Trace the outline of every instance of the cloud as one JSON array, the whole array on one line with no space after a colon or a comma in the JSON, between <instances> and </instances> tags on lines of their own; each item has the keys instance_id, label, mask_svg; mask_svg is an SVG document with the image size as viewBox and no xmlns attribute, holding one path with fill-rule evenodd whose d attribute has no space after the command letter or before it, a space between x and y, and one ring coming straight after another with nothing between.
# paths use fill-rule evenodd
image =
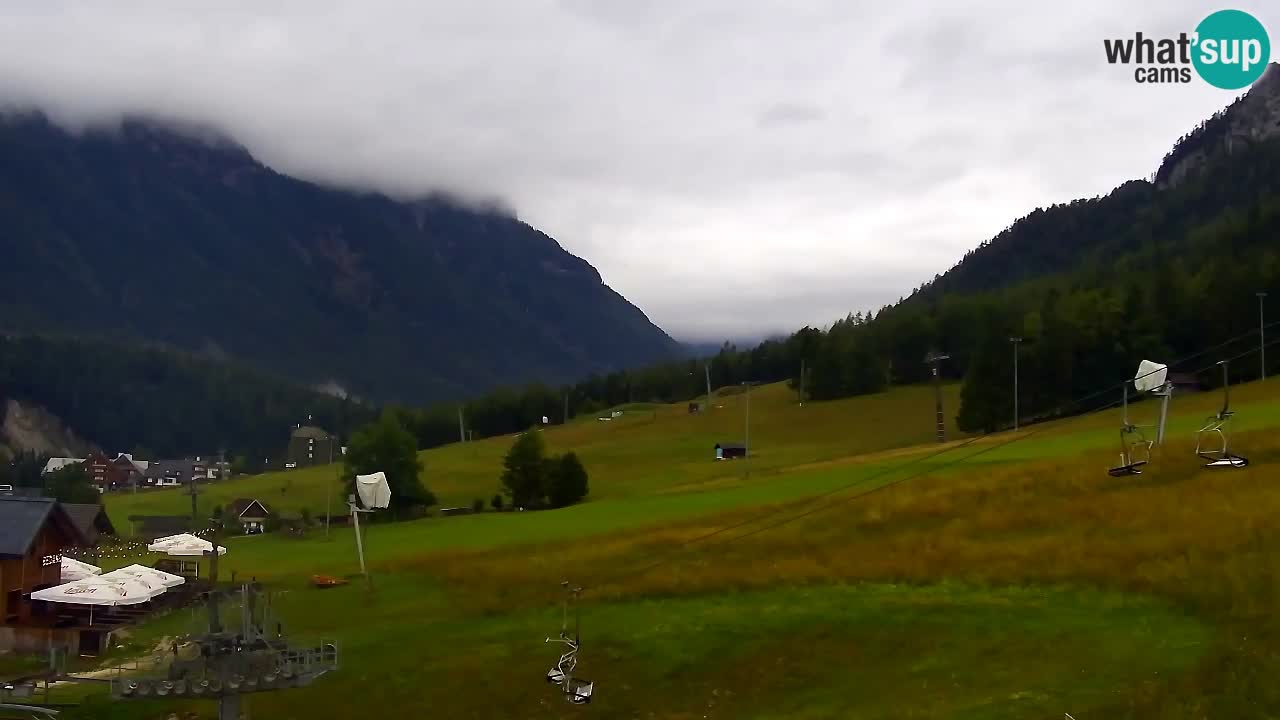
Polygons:
<instances>
[{"instance_id":1,"label":"cloud","mask_svg":"<svg viewBox=\"0 0 1280 720\"><path fill-rule=\"evenodd\" d=\"M778 102L771 105L761 111L757 117L757 124L764 128L774 128L809 124L819 121L825 117L826 113L822 108L811 104L801 103Z\"/></svg>"},{"instance_id":2,"label":"cloud","mask_svg":"<svg viewBox=\"0 0 1280 720\"><path fill-rule=\"evenodd\" d=\"M1035 206L1104 193L1124 180L1149 175L1176 138L1232 97L1207 86L1138 86L1127 71L1104 63L1102 38L1189 30L1213 8L1188 0L1159 4L1084 0L1060 7L986 0L949 10L921 0L874 5L833 0L793 3L780 0L588 0L448 3L226 0L201 6L155 0L104 3L25 0L0 9L0 104L39 105L70 125L114 120L124 113L143 113L221 129L276 169L299 177L409 196L438 191L500 201L598 267L607 281L679 338L757 335L829 321L898 299ZM1280 18L1257 2L1242 5L1274 30Z\"/></svg>"}]
</instances>

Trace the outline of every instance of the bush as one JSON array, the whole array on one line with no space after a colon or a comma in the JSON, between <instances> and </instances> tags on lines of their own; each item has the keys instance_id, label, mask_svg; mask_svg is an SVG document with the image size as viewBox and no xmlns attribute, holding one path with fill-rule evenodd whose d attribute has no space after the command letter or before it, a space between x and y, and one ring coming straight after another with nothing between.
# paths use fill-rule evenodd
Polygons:
<instances>
[{"instance_id":1,"label":"bush","mask_svg":"<svg viewBox=\"0 0 1280 720\"><path fill-rule=\"evenodd\" d=\"M505 458L502 482L513 507L528 509L547 507L560 508L579 502L588 494L587 472L575 454L570 452L562 456L547 456L541 433L530 431L518 437ZM493 502L495 509L501 509L501 497L496 497Z\"/></svg>"},{"instance_id":2,"label":"bush","mask_svg":"<svg viewBox=\"0 0 1280 720\"><path fill-rule=\"evenodd\" d=\"M501 511L504 506L503 496L499 493L493 496L490 503L491 507L496 511Z\"/></svg>"},{"instance_id":3,"label":"bush","mask_svg":"<svg viewBox=\"0 0 1280 720\"><path fill-rule=\"evenodd\" d=\"M472 507L473 513L479 513L483 512L484 508L484 502L481 498L477 498L473 500Z\"/></svg>"}]
</instances>

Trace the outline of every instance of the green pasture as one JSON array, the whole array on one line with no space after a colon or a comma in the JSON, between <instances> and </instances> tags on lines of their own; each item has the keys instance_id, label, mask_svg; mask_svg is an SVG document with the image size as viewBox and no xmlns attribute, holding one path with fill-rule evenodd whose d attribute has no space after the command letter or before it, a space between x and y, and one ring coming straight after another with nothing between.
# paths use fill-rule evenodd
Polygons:
<instances>
[{"instance_id":1,"label":"green pasture","mask_svg":"<svg viewBox=\"0 0 1280 720\"><path fill-rule=\"evenodd\" d=\"M369 716L712 718L1119 718L1273 717L1280 714L1280 612L1280 492L1272 465L1280 458L1280 386L1252 384L1235 389L1239 450L1256 461L1245 471L1203 471L1191 451L1195 427L1221 400L1214 392L1175 397L1168 442L1144 475L1115 480L1104 473L1116 454L1118 409L1024 428L1019 432L932 442L932 387L902 388L877 396L799 406L783 385L751 392L751 462L710 460L715 441L741 441L745 394L720 397L710 415L689 415L684 405L631 408L610 423L587 418L542 430L552 451L578 451L591 474L592 496L582 505L555 511L491 513L366 526L373 590L359 582L326 591L310 587L311 574L354 576L357 566L351 529L228 539L221 577L256 577L271 587L290 636L339 642L345 667L311 688L252 699L253 717L306 718ZM492 438L423 452L425 482L450 506L493 495L509 438ZM558 652L542 639L559 631L561 578L584 584L582 674L598 683L596 702L588 708L570 706L541 679ZM322 516L335 468L312 468L209 485L202 508L244 495ZM109 497L113 518L137 512L181 513L190 501L175 491ZM70 717L135 717L178 709L209 713L209 706L125 705L90 696ZM176 613L138 629L127 651L145 652L159 638L190 632L199 615ZM1146 401L1131 408L1140 423L1157 407Z\"/></svg>"}]
</instances>

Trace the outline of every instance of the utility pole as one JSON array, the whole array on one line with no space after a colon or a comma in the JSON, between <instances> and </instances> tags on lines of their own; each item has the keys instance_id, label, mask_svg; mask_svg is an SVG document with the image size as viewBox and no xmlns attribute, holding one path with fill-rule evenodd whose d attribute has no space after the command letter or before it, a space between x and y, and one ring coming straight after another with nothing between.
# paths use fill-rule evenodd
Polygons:
<instances>
[{"instance_id":1,"label":"utility pole","mask_svg":"<svg viewBox=\"0 0 1280 720\"><path fill-rule=\"evenodd\" d=\"M706 410L709 412L712 408L712 400L711 385L709 375L709 364L704 360L704 372L706 384L707 400L707 405Z\"/></svg>"},{"instance_id":2,"label":"utility pole","mask_svg":"<svg viewBox=\"0 0 1280 720\"><path fill-rule=\"evenodd\" d=\"M192 527L193 531L199 529L196 525L197 523L197 499L199 492L194 472L189 473L188 492L191 504L191 513Z\"/></svg>"},{"instance_id":3,"label":"utility pole","mask_svg":"<svg viewBox=\"0 0 1280 720\"><path fill-rule=\"evenodd\" d=\"M749 433L750 425L750 397L751 387L757 382L753 381L745 381L741 384L745 386L744 419L744 446L745 476L749 478L750 472L750 437Z\"/></svg>"},{"instance_id":4,"label":"utility pole","mask_svg":"<svg viewBox=\"0 0 1280 720\"><path fill-rule=\"evenodd\" d=\"M564 398L564 402L563 423L567 425L569 418L569 394L565 392Z\"/></svg>"},{"instance_id":5,"label":"utility pole","mask_svg":"<svg viewBox=\"0 0 1280 720\"><path fill-rule=\"evenodd\" d=\"M802 406L805 399L805 361L802 357L800 370L799 393L799 404Z\"/></svg>"},{"instance_id":6,"label":"utility pole","mask_svg":"<svg viewBox=\"0 0 1280 720\"><path fill-rule=\"evenodd\" d=\"M1260 341L1260 350L1261 380L1265 382L1266 378L1265 349L1265 331L1264 308L1264 301L1267 296L1267 292L1258 292L1257 296L1259 300L1259 319Z\"/></svg>"},{"instance_id":7,"label":"utility pole","mask_svg":"<svg viewBox=\"0 0 1280 720\"><path fill-rule=\"evenodd\" d=\"M1019 429L1020 414L1019 413L1019 386L1018 367L1019 345L1024 339L1020 337L1011 337L1010 340L1013 346L1013 403L1014 421L1013 428L1015 432Z\"/></svg>"},{"instance_id":8,"label":"utility pole","mask_svg":"<svg viewBox=\"0 0 1280 720\"><path fill-rule=\"evenodd\" d=\"M940 379L940 362L951 357L947 354L930 352L925 361L932 366L932 373L934 381L935 391L936 421L936 434L938 442L945 442L945 420Z\"/></svg>"},{"instance_id":9,"label":"utility pole","mask_svg":"<svg viewBox=\"0 0 1280 720\"><path fill-rule=\"evenodd\" d=\"M750 450L749 427L750 392L751 386L745 383L746 385L745 403L744 424L744 444L746 467L746 476L749 477L750 469Z\"/></svg>"},{"instance_id":10,"label":"utility pole","mask_svg":"<svg viewBox=\"0 0 1280 720\"><path fill-rule=\"evenodd\" d=\"M461 404L457 408L457 412L460 436L460 442L466 442L467 439L464 427L463 410Z\"/></svg>"},{"instance_id":11,"label":"utility pole","mask_svg":"<svg viewBox=\"0 0 1280 720\"><path fill-rule=\"evenodd\" d=\"M325 536L327 540L330 536L331 512L332 496L332 487L330 487L329 492L326 493L326 507ZM333 449L336 442L336 437L330 434L329 439L329 464L333 465L334 460L333 455ZM338 472L335 467L335 479L337 478Z\"/></svg>"}]
</instances>

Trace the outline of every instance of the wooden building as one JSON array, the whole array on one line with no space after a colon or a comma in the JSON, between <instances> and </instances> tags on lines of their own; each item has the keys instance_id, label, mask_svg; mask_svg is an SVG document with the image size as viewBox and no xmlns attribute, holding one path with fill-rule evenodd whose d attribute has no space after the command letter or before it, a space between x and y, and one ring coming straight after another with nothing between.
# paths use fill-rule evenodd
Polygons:
<instances>
[{"instance_id":1,"label":"wooden building","mask_svg":"<svg viewBox=\"0 0 1280 720\"><path fill-rule=\"evenodd\" d=\"M122 454L112 459L103 454L95 452L90 454L84 461L85 470L91 482L98 488L99 492L105 492L137 485L141 482L142 472L139 467L130 456Z\"/></svg>"},{"instance_id":2,"label":"wooden building","mask_svg":"<svg viewBox=\"0 0 1280 720\"><path fill-rule=\"evenodd\" d=\"M103 505L99 504L77 504L63 503L62 507L72 520L81 536L88 545L96 545L100 537L104 535L111 536L117 535L116 531L107 514Z\"/></svg>"},{"instance_id":3,"label":"wooden building","mask_svg":"<svg viewBox=\"0 0 1280 720\"><path fill-rule=\"evenodd\" d=\"M0 653L15 650L42 650L54 642L50 610L42 603L33 603L29 598L33 591L61 584L61 553L65 548L87 544L75 523L63 508L54 499L0 496L0 591Z\"/></svg>"}]
</instances>

